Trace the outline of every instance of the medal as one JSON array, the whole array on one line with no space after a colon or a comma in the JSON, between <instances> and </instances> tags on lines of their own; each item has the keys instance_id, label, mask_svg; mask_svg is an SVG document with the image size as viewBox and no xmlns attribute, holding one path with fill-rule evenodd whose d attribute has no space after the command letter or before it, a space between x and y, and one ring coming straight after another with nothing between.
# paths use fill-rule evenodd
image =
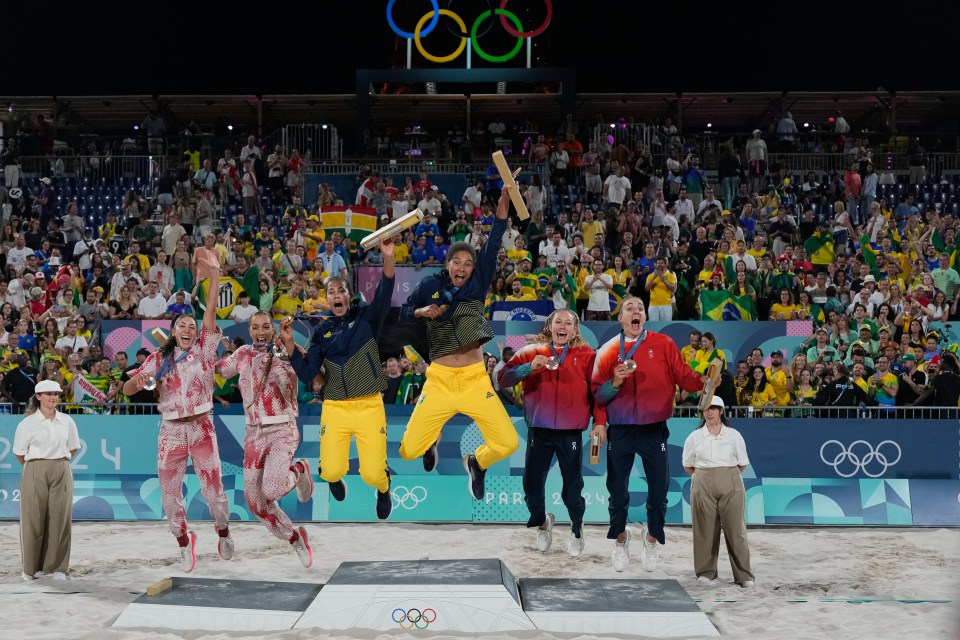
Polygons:
<instances>
[{"instance_id":1,"label":"medal","mask_svg":"<svg viewBox=\"0 0 960 640\"><path fill-rule=\"evenodd\" d=\"M569 343L565 344L559 354L555 350L551 341L548 345L551 352L553 354L545 366L549 370L553 371L558 369L566 358L567 352L569 347Z\"/></svg>"},{"instance_id":2,"label":"medal","mask_svg":"<svg viewBox=\"0 0 960 640\"><path fill-rule=\"evenodd\" d=\"M632 373L637 367L636 362L632 358L640 345L645 340L647 333L645 329L627 353L625 349L626 338L625 334L621 331L620 336L619 360L624 364L628 371Z\"/></svg>"}]
</instances>

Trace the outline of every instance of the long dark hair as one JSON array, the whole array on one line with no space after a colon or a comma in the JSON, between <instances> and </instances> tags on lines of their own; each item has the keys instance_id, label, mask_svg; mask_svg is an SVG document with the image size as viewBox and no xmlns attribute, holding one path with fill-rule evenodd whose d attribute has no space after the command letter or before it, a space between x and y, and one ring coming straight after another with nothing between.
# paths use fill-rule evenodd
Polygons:
<instances>
[{"instance_id":1,"label":"long dark hair","mask_svg":"<svg viewBox=\"0 0 960 640\"><path fill-rule=\"evenodd\" d=\"M275 353L275 349L270 349L267 356L266 365L261 380L261 388L269 377L272 366ZM265 316L272 322L273 321L271 316L268 312L260 310L254 313L248 320L248 325L255 318L258 316Z\"/></svg>"},{"instance_id":2,"label":"long dark hair","mask_svg":"<svg viewBox=\"0 0 960 640\"><path fill-rule=\"evenodd\" d=\"M765 373L764 367L756 365L751 368L750 375L746 388L752 391L762 391L766 389L767 383L766 374L761 378L758 385L754 374L757 369Z\"/></svg>"},{"instance_id":3,"label":"long dark hair","mask_svg":"<svg viewBox=\"0 0 960 640\"><path fill-rule=\"evenodd\" d=\"M165 344L160 347L159 351L162 359L165 359L171 356L174 352L176 344L176 340L174 336L174 331L178 321L185 317L193 319L196 324L196 321L191 314L178 314L172 319L170 327L170 333Z\"/></svg>"}]
</instances>

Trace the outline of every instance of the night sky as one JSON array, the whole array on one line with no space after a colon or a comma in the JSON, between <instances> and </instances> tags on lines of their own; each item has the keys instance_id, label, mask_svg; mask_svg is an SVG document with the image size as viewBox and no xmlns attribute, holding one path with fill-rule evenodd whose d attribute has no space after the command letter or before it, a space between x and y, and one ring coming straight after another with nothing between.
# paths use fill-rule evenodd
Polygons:
<instances>
[{"instance_id":1,"label":"night sky","mask_svg":"<svg viewBox=\"0 0 960 640\"><path fill-rule=\"evenodd\" d=\"M536 38L536 57L542 64L576 67L579 92L877 90L947 90L960 88L954 29L960 17L956 4L905 3L890 11L880 3L847 2L819 3L720 3L556 0L553 21L544 34ZM280 6L282 13L251 11L248 3L74 3L67 7L43 0L5 8L3 95L353 93L356 68L388 68L405 60L405 41L399 41L385 20L386 0L262 3L264 7ZM397 0L394 13L400 28L409 30L430 8L429 0ZM506 7L517 14L526 30L534 28L545 16L544 0L515 0ZM439 0L463 17L468 26L496 0ZM445 17L424 44L438 54L451 51L458 39L445 30L454 24ZM498 23L480 40L490 52L506 52L515 40L505 37ZM463 58L444 67L464 65Z\"/></svg>"}]
</instances>

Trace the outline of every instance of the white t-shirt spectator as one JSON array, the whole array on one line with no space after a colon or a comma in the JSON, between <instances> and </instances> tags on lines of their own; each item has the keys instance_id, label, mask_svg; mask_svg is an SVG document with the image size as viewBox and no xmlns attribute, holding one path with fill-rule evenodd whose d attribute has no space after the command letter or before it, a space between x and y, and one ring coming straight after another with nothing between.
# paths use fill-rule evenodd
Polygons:
<instances>
[{"instance_id":1,"label":"white t-shirt spectator","mask_svg":"<svg viewBox=\"0 0 960 640\"><path fill-rule=\"evenodd\" d=\"M442 211L442 206L439 198L435 197L431 199L421 199L417 206L418 209L425 214L429 213L433 218L438 219Z\"/></svg>"},{"instance_id":2,"label":"white t-shirt spectator","mask_svg":"<svg viewBox=\"0 0 960 640\"><path fill-rule=\"evenodd\" d=\"M158 294L155 298L148 296L141 299L138 305L138 311L141 317L147 319L153 319L162 318L166 312L168 304L164 297Z\"/></svg>"},{"instance_id":3,"label":"white t-shirt spectator","mask_svg":"<svg viewBox=\"0 0 960 640\"><path fill-rule=\"evenodd\" d=\"M20 278L13 278L8 285L8 290L6 298L6 302L10 302L14 307L18 309L26 304L26 291L23 283Z\"/></svg>"},{"instance_id":4,"label":"white t-shirt spectator","mask_svg":"<svg viewBox=\"0 0 960 640\"><path fill-rule=\"evenodd\" d=\"M91 257L94 250L94 243L92 239L88 242L84 240L81 240L75 243L73 251L73 258L77 261L78 267L82 270L89 270L92 265L92 261Z\"/></svg>"},{"instance_id":5,"label":"white t-shirt spectator","mask_svg":"<svg viewBox=\"0 0 960 640\"><path fill-rule=\"evenodd\" d=\"M540 252L540 255L546 255L548 266L554 269L558 261L568 262L571 256L571 251L561 239L560 244L556 246L551 242L544 247Z\"/></svg>"},{"instance_id":6,"label":"white t-shirt spectator","mask_svg":"<svg viewBox=\"0 0 960 640\"><path fill-rule=\"evenodd\" d=\"M623 204L626 198L627 193L631 186L630 180L623 176L618 176L612 174L605 180L604 184L607 188L607 202L619 204Z\"/></svg>"},{"instance_id":7,"label":"white t-shirt spectator","mask_svg":"<svg viewBox=\"0 0 960 640\"><path fill-rule=\"evenodd\" d=\"M472 185L466 189L463 196L473 208L479 208L481 205L483 192L474 185Z\"/></svg>"},{"instance_id":8,"label":"white t-shirt spectator","mask_svg":"<svg viewBox=\"0 0 960 640\"><path fill-rule=\"evenodd\" d=\"M502 238L502 247L507 251L515 250L515 240L521 234L515 229L511 228L504 232Z\"/></svg>"},{"instance_id":9,"label":"white t-shirt spectator","mask_svg":"<svg viewBox=\"0 0 960 640\"><path fill-rule=\"evenodd\" d=\"M245 307L241 305L236 305L230 313L228 318L240 322L246 321L260 310L256 307L249 304Z\"/></svg>"},{"instance_id":10,"label":"white t-shirt spectator","mask_svg":"<svg viewBox=\"0 0 960 640\"><path fill-rule=\"evenodd\" d=\"M33 250L26 246L21 249L14 247L8 250L7 255L7 264L17 270L23 267L26 263L27 256L35 254Z\"/></svg>"},{"instance_id":11,"label":"white t-shirt spectator","mask_svg":"<svg viewBox=\"0 0 960 640\"><path fill-rule=\"evenodd\" d=\"M613 279L611 275L603 273L598 276L592 273L587 276L584 284L589 289L589 299L587 309L591 311L610 311L610 305L608 289L603 283L612 287L613 283Z\"/></svg>"},{"instance_id":12,"label":"white t-shirt spectator","mask_svg":"<svg viewBox=\"0 0 960 640\"><path fill-rule=\"evenodd\" d=\"M88 344L85 338L81 336L70 337L69 335L64 335L57 340L55 344L55 349L60 349L68 346L74 354L81 350L85 350L88 348Z\"/></svg>"}]
</instances>

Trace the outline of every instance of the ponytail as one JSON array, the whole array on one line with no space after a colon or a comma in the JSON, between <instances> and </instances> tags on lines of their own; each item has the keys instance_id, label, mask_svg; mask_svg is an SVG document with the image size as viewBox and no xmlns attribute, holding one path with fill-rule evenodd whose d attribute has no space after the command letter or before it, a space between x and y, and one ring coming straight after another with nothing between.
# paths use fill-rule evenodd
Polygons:
<instances>
[{"instance_id":1,"label":"ponytail","mask_svg":"<svg viewBox=\"0 0 960 640\"><path fill-rule=\"evenodd\" d=\"M39 401L37 396L38 395L34 394L28 399L24 413L24 417L29 416L35 413L39 410Z\"/></svg>"}]
</instances>

